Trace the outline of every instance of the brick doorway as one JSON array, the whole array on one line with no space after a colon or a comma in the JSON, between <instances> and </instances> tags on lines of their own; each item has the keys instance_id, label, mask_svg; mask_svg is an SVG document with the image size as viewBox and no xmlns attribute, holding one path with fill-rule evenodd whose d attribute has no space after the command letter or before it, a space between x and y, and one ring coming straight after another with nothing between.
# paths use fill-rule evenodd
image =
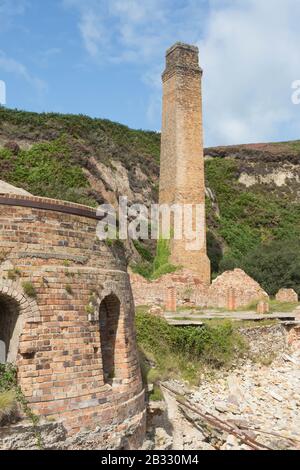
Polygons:
<instances>
[{"instance_id":1,"label":"brick doorway","mask_svg":"<svg viewBox=\"0 0 300 470\"><path fill-rule=\"evenodd\" d=\"M112 384L116 379L120 378L120 357L117 349L122 335L120 329L120 321L121 305L119 299L114 294L110 294L101 301L99 315L101 350L103 369L103 375L104 383Z\"/></svg>"},{"instance_id":2,"label":"brick doorway","mask_svg":"<svg viewBox=\"0 0 300 470\"><path fill-rule=\"evenodd\" d=\"M20 318L20 307L18 302L12 298L7 295L0 293L0 363L13 362L16 360L18 345L19 336L18 333Z\"/></svg>"}]
</instances>

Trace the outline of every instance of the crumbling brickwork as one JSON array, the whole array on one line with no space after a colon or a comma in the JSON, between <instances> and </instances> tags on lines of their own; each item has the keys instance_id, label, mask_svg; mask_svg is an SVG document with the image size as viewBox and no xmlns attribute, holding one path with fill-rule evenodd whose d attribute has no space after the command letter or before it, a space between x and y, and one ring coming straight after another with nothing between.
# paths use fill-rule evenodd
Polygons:
<instances>
[{"instance_id":1,"label":"crumbling brickwork","mask_svg":"<svg viewBox=\"0 0 300 470\"><path fill-rule=\"evenodd\" d=\"M228 292L233 289L232 295L234 296L235 308L245 307L260 300L268 300L269 296L261 287L257 282L240 269L236 269L233 271L226 271L215 279L210 287L209 292L208 306L210 307L227 308L227 304Z\"/></svg>"},{"instance_id":2,"label":"crumbling brickwork","mask_svg":"<svg viewBox=\"0 0 300 470\"><path fill-rule=\"evenodd\" d=\"M130 275L134 298L136 305L160 305L168 308L170 304L170 288L175 288L177 297L176 301L178 306L190 305L191 306L215 308L222 308L230 310L234 310L241 307L245 307L261 300L267 302L269 297L267 293L261 288L259 284L250 277L243 271L238 268L233 271L227 271L214 280L210 287L202 283L201 278L194 273L188 270L182 270L172 274L163 275L160 279L151 282L146 280L139 275L131 273Z\"/></svg>"},{"instance_id":3,"label":"crumbling brickwork","mask_svg":"<svg viewBox=\"0 0 300 470\"><path fill-rule=\"evenodd\" d=\"M298 294L292 289L280 289L276 296L276 300L280 302L287 303L297 303L298 301Z\"/></svg>"},{"instance_id":4,"label":"crumbling brickwork","mask_svg":"<svg viewBox=\"0 0 300 470\"><path fill-rule=\"evenodd\" d=\"M99 426L109 433L126 432L132 425L136 430L136 435L131 438L135 445L143 439L145 420L144 394L139 367L135 340L134 317L134 306L129 279L124 262L124 257L117 247L110 247L96 238L96 210L74 204L32 197L7 195L0 198L0 317L15 308L17 321L12 333L6 333L7 358L13 358L18 366L18 380L25 396L33 410L40 415L62 421L69 435ZM110 322L108 329L101 326L106 321Z\"/></svg>"},{"instance_id":5,"label":"crumbling brickwork","mask_svg":"<svg viewBox=\"0 0 300 470\"><path fill-rule=\"evenodd\" d=\"M199 66L198 57L198 48L181 43L177 43L166 52L166 68L163 74L163 107L159 202L167 205L179 204L202 205L203 209L201 224L201 239L203 243L201 248L194 251L187 249L187 241L186 233L182 240L172 240L170 263L194 271L204 284L210 284L210 263L206 251L205 201L204 161L203 152L202 109L201 84L202 71ZM194 230L196 225L195 210L192 219Z\"/></svg>"}]
</instances>

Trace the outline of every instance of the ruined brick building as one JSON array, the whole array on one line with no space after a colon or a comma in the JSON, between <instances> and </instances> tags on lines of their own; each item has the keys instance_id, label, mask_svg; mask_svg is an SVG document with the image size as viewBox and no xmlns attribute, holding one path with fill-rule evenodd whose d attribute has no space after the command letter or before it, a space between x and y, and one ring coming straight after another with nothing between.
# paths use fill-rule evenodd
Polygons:
<instances>
[{"instance_id":1,"label":"ruined brick building","mask_svg":"<svg viewBox=\"0 0 300 470\"><path fill-rule=\"evenodd\" d=\"M5 360L15 363L18 368L18 381L30 406L35 413L49 419L61 421L70 436L82 430L101 427L104 441L110 439L112 434L129 435L126 446L138 446L143 440L145 421L145 403L135 341L134 314L134 303L123 256L96 238L97 215L95 209L70 203L22 195L0 194L0 339L4 348Z\"/></svg>"},{"instance_id":2,"label":"ruined brick building","mask_svg":"<svg viewBox=\"0 0 300 470\"><path fill-rule=\"evenodd\" d=\"M197 251L188 251L184 240L173 240L171 244L171 262L186 269L151 283L137 275L131 275L134 298L123 252L117 245L110 246L96 237L97 215L95 209L86 206L32 196L23 191L16 194L13 188L0 186L0 359L17 364L19 384L30 406L35 413L50 420L60 421L70 437L85 429L92 430L100 426L104 445L112 445L112 436L121 436L125 447L140 447L145 433L145 400L137 353L134 322L134 303L145 305L172 303L172 310L180 303L226 308L229 299L237 307L268 296L257 283L240 270L225 273L210 284L210 265L206 251L204 211L201 228L204 245ZM163 77L163 112L160 199L161 204L205 204L202 124L201 81L202 73L198 61L198 48L178 43L167 51L167 65Z\"/></svg>"}]
</instances>

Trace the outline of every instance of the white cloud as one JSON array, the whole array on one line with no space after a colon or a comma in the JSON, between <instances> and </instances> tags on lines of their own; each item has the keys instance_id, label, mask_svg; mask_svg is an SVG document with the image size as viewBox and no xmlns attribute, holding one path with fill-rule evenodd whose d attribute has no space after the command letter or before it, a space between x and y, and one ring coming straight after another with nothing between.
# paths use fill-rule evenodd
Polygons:
<instances>
[{"instance_id":1,"label":"white cloud","mask_svg":"<svg viewBox=\"0 0 300 470\"><path fill-rule=\"evenodd\" d=\"M146 63L159 56L159 51L165 47L170 39L170 30L168 22L174 6L179 0L94 0L63 0L63 4L67 7L75 9L79 14L78 26L86 49L92 58L103 61L124 62L135 62L140 61Z\"/></svg>"},{"instance_id":2,"label":"white cloud","mask_svg":"<svg viewBox=\"0 0 300 470\"><path fill-rule=\"evenodd\" d=\"M165 49L177 40L199 44L201 64L205 71L203 87L206 144L210 145L281 139L283 134L296 137L299 132L300 110L291 101L291 83L300 78L300 30L299 26L300 0L98 0L63 0L65 5L76 10L79 15L78 24L85 48L92 59L100 63L111 62L128 62L141 66L141 78L149 87L149 105L147 114L150 125L157 121L161 91L160 76L163 66Z\"/></svg>"},{"instance_id":3,"label":"white cloud","mask_svg":"<svg viewBox=\"0 0 300 470\"><path fill-rule=\"evenodd\" d=\"M300 76L300 56L299 52L300 36L299 22L300 14L300 2L296 0L259 0L229 1L225 7L223 2L213 0L211 4L212 8L206 27L205 38L199 42L202 64L205 70L204 81L204 104L207 142L227 144L281 139L283 126L290 126L291 134L299 132L300 110L291 104L291 83Z\"/></svg>"},{"instance_id":4,"label":"white cloud","mask_svg":"<svg viewBox=\"0 0 300 470\"><path fill-rule=\"evenodd\" d=\"M47 87L46 83L42 80L32 75L28 70L25 65L19 62L14 59L7 56L4 52L0 50L0 71L3 71L7 73L11 73L20 77L23 79L36 89L39 93L45 90Z\"/></svg>"}]
</instances>

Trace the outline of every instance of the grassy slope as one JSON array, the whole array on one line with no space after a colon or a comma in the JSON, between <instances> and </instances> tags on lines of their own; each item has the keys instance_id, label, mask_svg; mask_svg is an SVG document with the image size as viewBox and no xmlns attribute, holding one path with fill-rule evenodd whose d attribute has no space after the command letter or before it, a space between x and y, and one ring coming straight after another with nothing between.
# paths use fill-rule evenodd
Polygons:
<instances>
[{"instance_id":1,"label":"grassy slope","mask_svg":"<svg viewBox=\"0 0 300 470\"><path fill-rule=\"evenodd\" d=\"M134 190L138 190L134 185L134 171L137 165L150 175L150 182L153 174L158 173L158 166L160 142L160 135L154 132L134 130L120 124L105 120L90 118L86 116L51 114L41 114L10 110L0 107L0 140L21 143L23 149L17 156L11 151L0 147L0 174L2 179L12 184L21 186L36 195L52 197L92 205L103 202L100 195L92 188L82 170L84 168L91 170L90 165L91 158L109 166L113 160L121 161L127 170Z\"/></svg>"},{"instance_id":2,"label":"grassy slope","mask_svg":"<svg viewBox=\"0 0 300 470\"><path fill-rule=\"evenodd\" d=\"M280 197L274 192L270 192L266 186L256 186L247 189L237 181L238 175L238 161L234 159L215 158L206 162L206 171L207 185L215 191L220 211L220 218L216 217L209 202L207 206L208 225L217 237L225 242L227 249L227 256L232 256L238 260L261 243L277 240L285 240L298 237L300 232L300 204L287 197Z\"/></svg>"},{"instance_id":3,"label":"grassy slope","mask_svg":"<svg viewBox=\"0 0 300 470\"><path fill-rule=\"evenodd\" d=\"M90 185L81 168L90 168L91 157L109 166L112 160L120 160L128 171L129 180L134 193L142 190L135 186L135 169L138 164L148 177L148 184L153 184L154 174L157 179L160 144L160 134L130 129L128 127L106 120L94 119L84 116L49 114L40 114L9 110L0 107L0 141L14 141L29 144L27 150L21 150L17 156L11 150L0 148L0 179L19 186L37 195L53 197L93 205L102 202L101 197ZM287 143L263 144L226 148L208 149L208 153L216 157L206 162L206 173L207 185L215 193L220 210L220 217L214 212L211 202L207 200L207 208L209 253L212 261L214 271L217 271L225 247L226 257L232 257L238 261L262 242L295 238L300 232L300 204L287 194L278 194L267 187L257 185L247 189L237 182L242 161L247 161L249 152L256 152L274 162L289 158L295 163L299 162L300 150L300 141ZM141 247L140 252L145 254L145 261L149 261L149 252ZM157 200L157 187L153 193L153 201ZM229 158L232 154L237 158Z\"/></svg>"}]
</instances>

